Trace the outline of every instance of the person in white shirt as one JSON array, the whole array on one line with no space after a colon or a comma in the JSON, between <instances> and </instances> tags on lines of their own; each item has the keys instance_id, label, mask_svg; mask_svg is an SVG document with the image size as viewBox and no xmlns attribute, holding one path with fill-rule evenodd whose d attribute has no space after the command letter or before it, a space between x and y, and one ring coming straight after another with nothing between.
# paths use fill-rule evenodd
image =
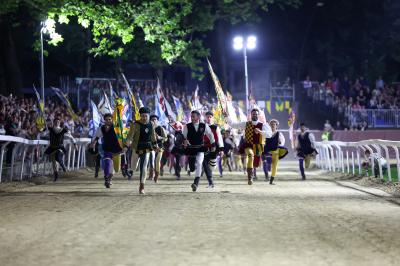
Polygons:
<instances>
[{"instance_id":1,"label":"person in white shirt","mask_svg":"<svg viewBox=\"0 0 400 266\"><path fill-rule=\"evenodd\" d=\"M211 111L207 111L205 118L206 125L209 126L214 137L215 143L214 145L211 144L209 138L206 136L204 136L204 144L207 149L205 153L203 164L204 174L205 172L208 182L208 187L213 189L214 185L212 171L216 164L216 159L219 154L219 161L221 160L223 153L224 142L221 133L221 131L218 125L214 123L214 115ZM210 150L215 146L215 152Z\"/></svg>"},{"instance_id":2,"label":"person in white shirt","mask_svg":"<svg viewBox=\"0 0 400 266\"><path fill-rule=\"evenodd\" d=\"M266 180L267 181L269 180L270 185L273 185L273 182L276 176L277 171L278 161L283 158L288 154L288 150L284 147L285 143L285 139L283 134L278 131L279 121L275 119L271 119L269 123L271 127L272 131L272 137L266 138L266 142L264 148L264 152L266 156L265 166L264 169ZM268 180L268 171L271 171L271 176Z\"/></svg>"},{"instance_id":3,"label":"person in white shirt","mask_svg":"<svg viewBox=\"0 0 400 266\"><path fill-rule=\"evenodd\" d=\"M210 142L211 147L211 151L215 152L215 141L214 136L210 128L206 123L200 122L200 112L196 110L191 112L191 122L185 125L182 132L185 139L184 143L185 147L185 154L188 156L190 172L195 172L195 178L193 183L191 186L193 192L197 191L200 179L204 157L204 153L205 149L204 144L204 136L207 136Z\"/></svg>"}]
</instances>

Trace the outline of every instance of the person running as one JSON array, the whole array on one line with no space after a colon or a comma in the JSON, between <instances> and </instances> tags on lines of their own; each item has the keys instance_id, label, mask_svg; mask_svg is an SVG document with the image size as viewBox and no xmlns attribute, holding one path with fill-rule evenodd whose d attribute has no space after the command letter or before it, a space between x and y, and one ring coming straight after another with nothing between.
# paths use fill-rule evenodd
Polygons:
<instances>
[{"instance_id":1,"label":"person running","mask_svg":"<svg viewBox=\"0 0 400 266\"><path fill-rule=\"evenodd\" d=\"M181 179L181 171L184 159L185 148L184 147L184 142L185 138L182 132L183 128L182 124L179 122L177 122L172 125L172 127L174 130L174 136L172 140L171 154L174 156L175 160L174 165L174 169L177 181Z\"/></svg>"},{"instance_id":2,"label":"person running","mask_svg":"<svg viewBox=\"0 0 400 266\"><path fill-rule=\"evenodd\" d=\"M131 127L127 137L126 144L131 146L132 151L135 151L137 155L132 161L132 170L138 161L135 160L139 159L139 181L140 179L139 192L141 194L145 194L144 187L147 175L147 168L149 161L150 152L153 150L160 151L157 145L157 139L154 125L150 120L150 110L146 107L141 107L139 110L140 116L140 120L136 121Z\"/></svg>"},{"instance_id":3,"label":"person running","mask_svg":"<svg viewBox=\"0 0 400 266\"><path fill-rule=\"evenodd\" d=\"M119 165L114 165L113 161L115 157L119 157L123 150L118 141L117 136L114 130L112 115L109 113L103 116L104 120L104 125L98 128L94 136L90 145L90 148L94 149L100 138L101 140L101 147L103 151L103 155L102 159L103 163L104 178L105 182L104 184L106 188L110 188L112 184L113 171L116 171L115 167L119 168Z\"/></svg>"},{"instance_id":4,"label":"person running","mask_svg":"<svg viewBox=\"0 0 400 266\"><path fill-rule=\"evenodd\" d=\"M214 115L211 111L207 111L205 115L205 119L206 123L210 128L214 138L215 142L214 144L211 144L210 140L207 135L204 135L204 145L206 149L204 158L203 163L203 169L208 181L208 188L214 188L214 184L213 180L212 171L216 164L217 154L222 158L224 144L220 129L218 125L214 124Z\"/></svg>"},{"instance_id":5,"label":"person running","mask_svg":"<svg viewBox=\"0 0 400 266\"><path fill-rule=\"evenodd\" d=\"M255 174L256 169L259 165L261 160L261 156L263 151L263 140L267 138L271 137L272 133L271 129L268 123L262 123L259 119L259 110L254 108L251 112L251 120L246 122L234 124L233 123L232 127L244 127L244 136L242 148L246 156L247 160L246 168L247 172L248 185L253 185L253 178Z\"/></svg>"},{"instance_id":6,"label":"person running","mask_svg":"<svg viewBox=\"0 0 400 266\"><path fill-rule=\"evenodd\" d=\"M297 156L299 157L299 167L302 179L302 180L306 180L305 169L305 168L308 169L310 165L311 159L315 157L318 153L316 149L315 148L315 139L314 135L310 132L308 130L306 127L305 123L301 123L300 126L300 133L297 138L296 148L297 152Z\"/></svg>"},{"instance_id":7,"label":"person running","mask_svg":"<svg viewBox=\"0 0 400 266\"><path fill-rule=\"evenodd\" d=\"M169 140L166 131L162 126L157 123L159 119L157 115L150 115L150 120L153 124L156 135L157 141L158 151L153 150L152 152L151 150L151 157L149 171L149 179L152 180L154 176L154 182L157 183L159 178L160 172L160 166L161 160L164 150L164 143Z\"/></svg>"},{"instance_id":8,"label":"person running","mask_svg":"<svg viewBox=\"0 0 400 266\"><path fill-rule=\"evenodd\" d=\"M283 134L278 131L279 121L275 119L271 119L269 123L272 131L272 135L270 138L266 138L266 140L264 148L264 152L267 158L266 160L267 166L266 177L266 181L268 181L268 171L271 171L271 176L269 179L269 184L272 185L274 180L276 176L277 171L278 161L283 158L288 154L288 150L284 147L285 143L285 139Z\"/></svg>"},{"instance_id":9,"label":"person running","mask_svg":"<svg viewBox=\"0 0 400 266\"><path fill-rule=\"evenodd\" d=\"M223 171L225 166L227 165L230 172L232 171L231 161L233 152L236 146L233 138L230 133L230 130L227 130L223 132L223 138L224 146L222 150L223 150L223 154L220 159L219 164L218 163L220 176L222 179L223 175Z\"/></svg>"},{"instance_id":10,"label":"person running","mask_svg":"<svg viewBox=\"0 0 400 266\"><path fill-rule=\"evenodd\" d=\"M54 177L53 181L56 182L59 176L58 173L58 167L57 162L61 167L64 173L66 169L64 162L64 155L66 152L64 145L64 138L66 137L72 140L75 150L76 148L76 142L74 138L71 134L67 127L61 127L61 121L58 117L53 120L53 125L48 128L49 140L49 146L45 149L45 154L49 156L52 163L53 173Z\"/></svg>"},{"instance_id":11,"label":"person running","mask_svg":"<svg viewBox=\"0 0 400 266\"><path fill-rule=\"evenodd\" d=\"M189 168L190 172L195 172L195 178L193 183L191 186L193 192L197 191L200 179L203 164L205 147L204 146L204 136L208 137L211 146L210 151L215 153L215 141L214 136L210 128L206 123L200 122L200 112L194 109L191 113L191 122L185 125L183 129L183 135L185 139L184 146L185 144L185 153L188 157L189 163Z\"/></svg>"}]
</instances>

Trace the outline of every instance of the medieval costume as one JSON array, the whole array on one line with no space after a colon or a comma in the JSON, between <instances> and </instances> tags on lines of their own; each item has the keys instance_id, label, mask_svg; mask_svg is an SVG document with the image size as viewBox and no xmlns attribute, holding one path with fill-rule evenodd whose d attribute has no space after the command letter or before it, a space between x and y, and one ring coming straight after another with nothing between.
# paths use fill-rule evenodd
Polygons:
<instances>
[{"instance_id":1,"label":"medieval costume","mask_svg":"<svg viewBox=\"0 0 400 266\"><path fill-rule=\"evenodd\" d=\"M102 156L104 175L105 182L104 184L106 188L110 188L112 182L113 172L119 169L120 160L119 160L122 149L118 141L114 128L111 114L104 115L105 124L99 127L96 132L92 142L92 148L101 138L101 147L103 151L103 158Z\"/></svg>"},{"instance_id":2,"label":"medieval costume","mask_svg":"<svg viewBox=\"0 0 400 266\"><path fill-rule=\"evenodd\" d=\"M157 140L155 131L153 125L149 119L150 110L145 107L141 107L139 111L141 119L135 122L131 127L127 137L127 142L131 144L131 148L137 156L131 156L135 159L132 159L132 169L134 169L137 162L136 157L139 161L139 181L140 179L139 192L140 194L144 194L144 185L146 180L147 172L147 168L149 161L150 152L154 149L158 151Z\"/></svg>"},{"instance_id":3,"label":"medieval costume","mask_svg":"<svg viewBox=\"0 0 400 266\"><path fill-rule=\"evenodd\" d=\"M152 180L154 176L154 182L158 183L157 182L160 174L160 168L161 160L164 150L164 145L168 140L168 138L166 130L160 125L158 125L158 116L154 115L150 115L150 119L154 126L154 128L156 135L157 141L157 145L159 149L158 151L152 150L150 156L149 179Z\"/></svg>"},{"instance_id":4,"label":"medieval costume","mask_svg":"<svg viewBox=\"0 0 400 266\"><path fill-rule=\"evenodd\" d=\"M185 149L185 154L188 156L190 172L195 172L195 178L193 183L191 186L193 193L197 190L199 183L203 164L204 156L204 152L207 150L204 146L204 136L206 135L208 137L211 146L210 151L215 152L215 141L214 136L210 128L206 123L200 122L200 113L196 110L191 112L192 122L186 124L183 130L183 134L185 139L186 148Z\"/></svg>"},{"instance_id":5,"label":"medieval costume","mask_svg":"<svg viewBox=\"0 0 400 266\"><path fill-rule=\"evenodd\" d=\"M296 151L297 149L297 155L299 159L299 167L302 178L302 180L305 180L306 178L304 167L304 163L306 170L310 165L311 159L315 157L318 153L315 148L315 138L313 134L307 130L304 123L302 123L301 126L301 131L297 138Z\"/></svg>"},{"instance_id":6,"label":"medieval costume","mask_svg":"<svg viewBox=\"0 0 400 266\"><path fill-rule=\"evenodd\" d=\"M54 183L58 178L58 168L57 163L59 164L64 172L66 172L66 168L64 162L64 155L66 152L64 145L64 137L71 139L75 146L76 142L69 130L65 127L60 127L60 120L56 118L54 121L54 126L48 128L49 134L49 146L45 149L45 154L49 155L52 163L53 172L54 176Z\"/></svg>"},{"instance_id":7,"label":"medieval costume","mask_svg":"<svg viewBox=\"0 0 400 266\"><path fill-rule=\"evenodd\" d=\"M279 124L278 120L273 119L269 122L272 129L272 135L270 138L266 138L264 149L264 154L266 157L264 164L264 169L266 180L268 180L268 171L271 171L271 177L269 178L269 182L272 186L274 180L276 176L277 171L278 161L283 158L288 154L288 150L284 147L285 139L283 134L276 129Z\"/></svg>"}]
</instances>

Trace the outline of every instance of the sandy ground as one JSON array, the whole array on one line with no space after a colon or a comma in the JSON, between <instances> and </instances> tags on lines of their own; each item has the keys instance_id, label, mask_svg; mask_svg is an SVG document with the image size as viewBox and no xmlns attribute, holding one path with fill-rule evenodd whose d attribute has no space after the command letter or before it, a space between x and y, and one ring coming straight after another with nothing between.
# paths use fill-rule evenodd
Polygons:
<instances>
[{"instance_id":1,"label":"sandy ground","mask_svg":"<svg viewBox=\"0 0 400 266\"><path fill-rule=\"evenodd\" d=\"M298 180L298 174L294 164L283 163L275 187L259 180L252 186L247 185L242 173L232 173L223 178L216 178L216 189L207 189L203 179L197 194L190 191L191 178L185 177L183 181L176 181L169 174L158 184L148 182L144 197L137 194L138 183L116 178L112 189L104 190L101 179L95 180L90 172L81 172L74 177L62 176L59 182L37 186L17 183L0 185L0 265L214 265L400 265L400 206L389 201L390 196L379 197L338 183L316 171L309 173L309 180L303 182Z\"/></svg>"}]
</instances>

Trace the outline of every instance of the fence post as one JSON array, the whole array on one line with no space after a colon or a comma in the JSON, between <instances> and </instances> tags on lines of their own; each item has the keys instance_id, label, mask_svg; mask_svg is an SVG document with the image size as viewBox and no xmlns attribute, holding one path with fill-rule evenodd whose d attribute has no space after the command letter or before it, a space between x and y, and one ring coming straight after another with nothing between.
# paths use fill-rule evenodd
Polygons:
<instances>
[{"instance_id":1,"label":"fence post","mask_svg":"<svg viewBox=\"0 0 400 266\"><path fill-rule=\"evenodd\" d=\"M2 182L2 178L3 166L3 162L5 150L6 146L11 142L6 142L2 144L0 152L0 183Z\"/></svg>"},{"instance_id":2,"label":"fence post","mask_svg":"<svg viewBox=\"0 0 400 266\"><path fill-rule=\"evenodd\" d=\"M392 182L391 172L390 165L390 160L388 148L386 145L381 144L382 147L385 151L386 158L387 162L388 180L390 182Z\"/></svg>"}]
</instances>

